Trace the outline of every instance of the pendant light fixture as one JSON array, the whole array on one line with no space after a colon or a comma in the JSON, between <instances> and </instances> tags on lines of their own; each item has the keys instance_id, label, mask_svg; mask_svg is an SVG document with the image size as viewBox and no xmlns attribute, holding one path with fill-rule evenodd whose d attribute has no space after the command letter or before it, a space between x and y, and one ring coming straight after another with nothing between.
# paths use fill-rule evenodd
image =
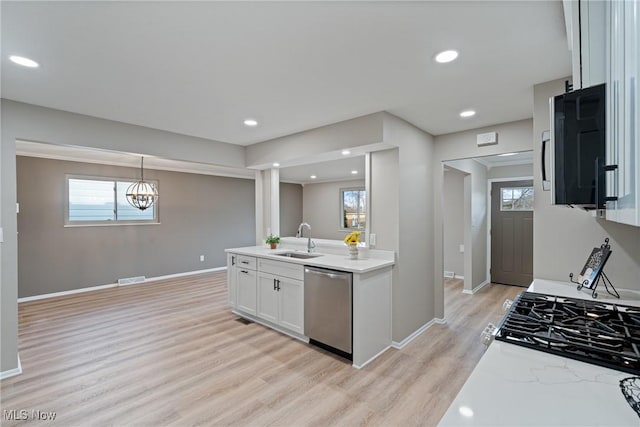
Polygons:
<instances>
[{"instance_id":1,"label":"pendant light fixture","mask_svg":"<svg viewBox=\"0 0 640 427\"><path fill-rule=\"evenodd\" d=\"M141 180L133 183L128 188L126 194L127 201L134 207L143 211L152 206L158 197L158 193L154 184L144 181L144 172L143 167L144 157L141 158Z\"/></svg>"}]
</instances>

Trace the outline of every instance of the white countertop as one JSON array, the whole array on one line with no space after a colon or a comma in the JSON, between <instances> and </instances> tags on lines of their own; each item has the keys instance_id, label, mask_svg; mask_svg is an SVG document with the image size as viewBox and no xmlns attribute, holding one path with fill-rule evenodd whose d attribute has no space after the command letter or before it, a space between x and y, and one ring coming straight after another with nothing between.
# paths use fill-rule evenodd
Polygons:
<instances>
[{"instance_id":1,"label":"white countertop","mask_svg":"<svg viewBox=\"0 0 640 427\"><path fill-rule=\"evenodd\" d=\"M487 350L440 422L441 426L640 426L640 418L626 401L619 387L619 381L635 375L495 340ZM536 279L528 291L586 299L591 299L591 291L584 289L578 292L574 284ZM640 306L640 293L632 291L619 291L621 299L610 298L604 289L599 287L598 300L615 302L620 304Z\"/></svg>"},{"instance_id":2,"label":"white countertop","mask_svg":"<svg viewBox=\"0 0 640 427\"><path fill-rule=\"evenodd\" d=\"M360 258L356 260L349 259L348 250L346 246L343 249L344 254L313 252L321 255L313 258L303 259L279 256L276 254L296 250L296 247L282 247L272 250L266 246L254 246L250 247L246 247L226 249L224 252L270 259L287 262L351 272L356 273L366 273L394 265L393 252L385 251L375 251L381 257L370 257L370 250L363 250Z\"/></svg>"}]
</instances>

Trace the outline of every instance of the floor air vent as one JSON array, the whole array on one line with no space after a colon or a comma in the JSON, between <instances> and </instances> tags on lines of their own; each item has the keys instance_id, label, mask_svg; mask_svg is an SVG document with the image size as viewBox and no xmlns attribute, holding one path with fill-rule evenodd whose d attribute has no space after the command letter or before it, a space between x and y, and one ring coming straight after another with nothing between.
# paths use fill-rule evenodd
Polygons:
<instances>
[{"instance_id":1,"label":"floor air vent","mask_svg":"<svg viewBox=\"0 0 640 427\"><path fill-rule=\"evenodd\" d=\"M134 284L141 283L145 282L145 276L136 276L138 277L123 278L118 280L118 285L121 286Z\"/></svg>"},{"instance_id":2,"label":"floor air vent","mask_svg":"<svg viewBox=\"0 0 640 427\"><path fill-rule=\"evenodd\" d=\"M242 318L237 318L235 320L243 324L248 325L253 323L252 321Z\"/></svg>"}]
</instances>

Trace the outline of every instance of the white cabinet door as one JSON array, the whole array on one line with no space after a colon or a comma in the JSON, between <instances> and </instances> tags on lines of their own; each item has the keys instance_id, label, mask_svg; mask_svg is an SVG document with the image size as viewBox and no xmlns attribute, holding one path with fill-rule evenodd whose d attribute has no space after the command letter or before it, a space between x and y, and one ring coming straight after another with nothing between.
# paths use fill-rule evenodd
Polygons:
<instances>
[{"instance_id":1,"label":"white cabinet door","mask_svg":"<svg viewBox=\"0 0 640 427\"><path fill-rule=\"evenodd\" d=\"M228 302L231 307L235 308L237 303L236 300L236 280L237 276L236 267L236 255L232 254L227 254L227 280Z\"/></svg>"},{"instance_id":2,"label":"white cabinet door","mask_svg":"<svg viewBox=\"0 0 640 427\"><path fill-rule=\"evenodd\" d=\"M303 292L304 290L303 281L262 272L258 272L257 287L257 316L294 332L301 334L304 332L303 322L304 316L303 312L304 296Z\"/></svg>"},{"instance_id":3,"label":"white cabinet door","mask_svg":"<svg viewBox=\"0 0 640 427\"><path fill-rule=\"evenodd\" d=\"M270 274L259 272L258 277L257 292L258 290L257 316L274 323L278 323L278 304L279 294L278 296L276 277Z\"/></svg>"},{"instance_id":4,"label":"white cabinet door","mask_svg":"<svg viewBox=\"0 0 640 427\"><path fill-rule=\"evenodd\" d=\"M304 297L304 290L303 281L292 279L279 277L277 283L279 298L279 324L284 327L300 334L304 334L304 317L303 313Z\"/></svg>"},{"instance_id":5,"label":"white cabinet door","mask_svg":"<svg viewBox=\"0 0 640 427\"><path fill-rule=\"evenodd\" d=\"M256 287L257 283L257 278L256 271L242 268L236 266L237 276L236 282L237 296L237 309L250 314L256 315L256 309L257 291Z\"/></svg>"},{"instance_id":6,"label":"white cabinet door","mask_svg":"<svg viewBox=\"0 0 640 427\"><path fill-rule=\"evenodd\" d=\"M617 170L607 173L607 194L618 197L617 201L607 203L607 219L631 225L640 226L640 150L640 131L638 127L640 123L640 91L637 86L640 75L640 60L638 50L640 46L640 5L638 1L607 2L607 19L608 53L609 65L607 73L607 164L617 165Z\"/></svg>"}]
</instances>

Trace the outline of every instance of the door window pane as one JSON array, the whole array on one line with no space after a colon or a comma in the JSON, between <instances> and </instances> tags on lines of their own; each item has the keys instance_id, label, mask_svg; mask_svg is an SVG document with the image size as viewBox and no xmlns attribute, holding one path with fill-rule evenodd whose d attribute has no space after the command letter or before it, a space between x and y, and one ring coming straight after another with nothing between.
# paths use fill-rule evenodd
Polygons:
<instances>
[{"instance_id":1,"label":"door window pane","mask_svg":"<svg viewBox=\"0 0 640 427\"><path fill-rule=\"evenodd\" d=\"M501 189L501 211L533 211L534 191L533 187L505 187Z\"/></svg>"}]
</instances>

